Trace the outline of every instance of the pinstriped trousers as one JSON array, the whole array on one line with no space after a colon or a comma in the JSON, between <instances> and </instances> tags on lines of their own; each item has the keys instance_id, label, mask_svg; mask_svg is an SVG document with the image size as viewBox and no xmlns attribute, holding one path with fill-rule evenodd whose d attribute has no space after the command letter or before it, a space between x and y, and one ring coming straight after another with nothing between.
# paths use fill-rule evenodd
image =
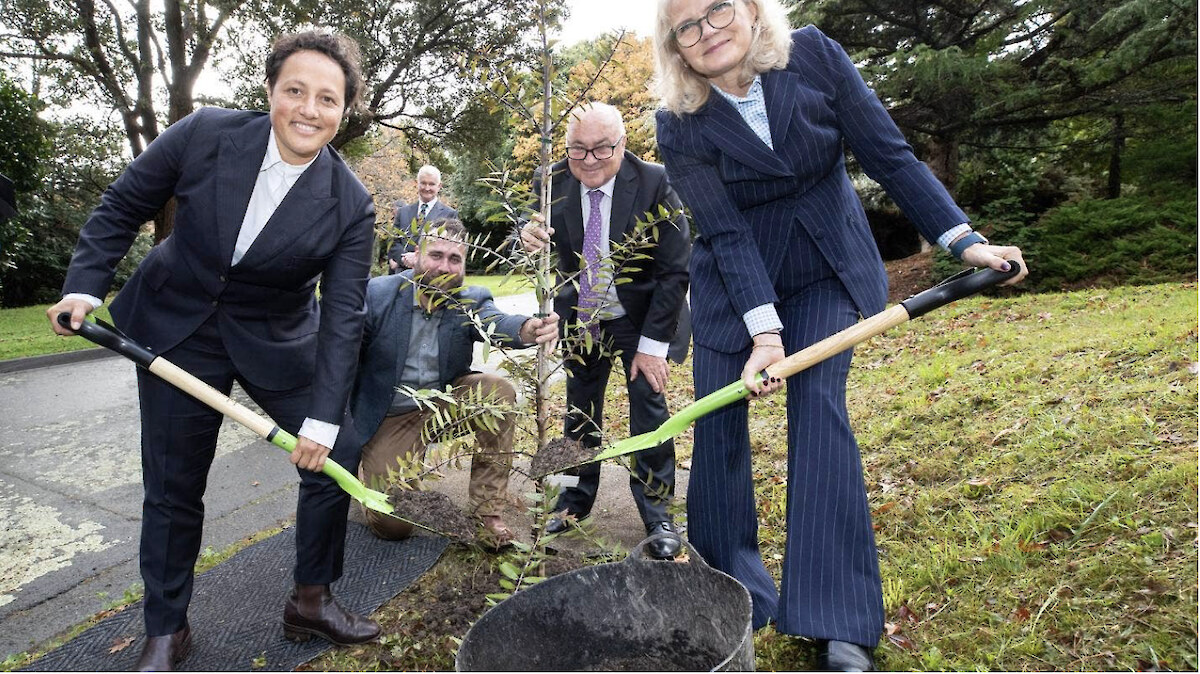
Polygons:
<instances>
[{"instance_id":1,"label":"pinstriped trousers","mask_svg":"<svg viewBox=\"0 0 1200 674\"><path fill-rule=\"evenodd\" d=\"M748 400L729 406L698 419L687 499L689 539L707 562L741 581L752 594L754 628L773 620L780 633L851 642L873 648L884 630L882 593L875 544L858 449L849 421L844 394L852 354L848 350L790 378L786 384L788 479L786 512L787 536L779 591L763 564L758 543L758 526L748 428ZM847 291L806 236L801 233L777 287L785 348L790 354L853 324L858 312ZM696 344L693 360L697 399L739 378L751 350L726 354Z\"/></svg>"}]
</instances>

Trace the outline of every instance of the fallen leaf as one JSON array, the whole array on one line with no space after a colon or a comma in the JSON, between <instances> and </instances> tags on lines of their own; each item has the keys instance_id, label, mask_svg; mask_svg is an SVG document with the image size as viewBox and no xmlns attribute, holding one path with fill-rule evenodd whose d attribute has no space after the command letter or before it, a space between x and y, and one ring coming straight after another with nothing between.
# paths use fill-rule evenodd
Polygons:
<instances>
[{"instance_id":1,"label":"fallen leaf","mask_svg":"<svg viewBox=\"0 0 1200 674\"><path fill-rule=\"evenodd\" d=\"M988 486L992 484L992 480L989 478L972 478L967 481L967 485L975 487L983 487Z\"/></svg>"},{"instance_id":2,"label":"fallen leaf","mask_svg":"<svg viewBox=\"0 0 1200 674\"><path fill-rule=\"evenodd\" d=\"M1052 318L1052 314L1049 312L1039 312L1037 315L1039 322L1049 320Z\"/></svg>"},{"instance_id":3,"label":"fallen leaf","mask_svg":"<svg viewBox=\"0 0 1200 674\"><path fill-rule=\"evenodd\" d=\"M916 647L913 641L908 637L906 635L897 633L898 634L889 634L887 637L890 643L911 652L916 652Z\"/></svg>"},{"instance_id":4,"label":"fallen leaf","mask_svg":"<svg viewBox=\"0 0 1200 674\"><path fill-rule=\"evenodd\" d=\"M134 642L135 638L133 637L126 637L115 639L112 646L109 650L109 654L113 654L122 651Z\"/></svg>"},{"instance_id":5,"label":"fallen leaf","mask_svg":"<svg viewBox=\"0 0 1200 674\"><path fill-rule=\"evenodd\" d=\"M1031 614L1028 608L1022 605L1013 612L1011 619L1015 622L1024 622L1030 618Z\"/></svg>"},{"instance_id":6,"label":"fallen leaf","mask_svg":"<svg viewBox=\"0 0 1200 674\"><path fill-rule=\"evenodd\" d=\"M920 620L919 616L909 608L906 604L902 604L897 611L897 616L900 621L906 621L914 624L919 622Z\"/></svg>"},{"instance_id":7,"label":"fallen leaf","mask_svg":"<svg viewBox=\"0 0 1200 674\"><path fill-rule=\"evenodd\" d=\"M258 480L251 482L251 486L256 487L261 485L260 481L256 481Z\"/></svg>"},{"instance_id":8,"label":"fallen leaf","mask_svg":"<svg viewBox=\"0 0 1200 674\"><path fill-rule=\"evenodd\" d=\"M899 633L900 627L896 624L888 622L885 622L885 632L888 636Z\"/></svg>"},{"instance_id":9,"label":"fallen leaf","mask_svg":"<svg viewBox=\"0 0 1200 674\"><path fill-rule=\"evenodd\" d=\"M897 504L897 501L890 501L876 508L871 515L878 516L887 512L894 508Z\"/></svg>"},{"instance_id":10,"label":"fallen leaf","mask_svg":"<svg viewBox=\"0 0 1200 674\"><path fill-rule=\"evenodd\" d=\"M1024 552L1032 552L1044 550L1048 547L1048 543L1044 542L1018 542L1018 548Z\"/></svg>"},{"instance_id":11,"label":"fallen leaf","mask_svg":"<svg viewBox=\"0 0 1200 674\"><path fill-rule=\"evenodd\" d=\"M1060 527L1050 530L1047 534L1052 541L1059 542L1069 539L1073 533L1066 529Z\"/></svg>"}]
</instances>

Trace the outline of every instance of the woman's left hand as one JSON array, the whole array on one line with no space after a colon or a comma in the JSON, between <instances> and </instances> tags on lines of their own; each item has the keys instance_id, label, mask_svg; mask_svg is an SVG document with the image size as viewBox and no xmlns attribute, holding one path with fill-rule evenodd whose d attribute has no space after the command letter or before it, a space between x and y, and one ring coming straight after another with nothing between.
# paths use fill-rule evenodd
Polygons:
<instances>
[{"instance_id":1,"label":"woman's left hand","mask_svg":"<svg viewBox=\"0 0 1200 674\"><path fill-rule=\"evenodd\" d=\"M763 333L754 337L754 346L742 373L742 379L744 384L753 397L764 397L782 389L784 382L782 378L769 378L761 382L757 380L757 375L771 365L783 359L786 355L781 338L778 334L770 333Z\"/></svg>"},{"instance_id":2,"label":"woman's left hand","mask_svg":"<svg viewBox=\"0 0 1200 674\"><path fill-rule=\"evenodd\" d=\"M314 472L321 472L326 459L330 452L330 448L324 446L304 436L299 436L295 447L291 454L290 459L293 464L300 468Z\"/></svg>"},{"instance_id":3,"label":"woman's left hand","mask_svg":"<svg viewBox=\"0 0 1200 674\"><path fill-rule=\"evenodd\" d=\"M1003 272L1009 270L1008 259L1020 263L1021 269L1019 273L1001 285L1013 285L1018 283L1026 277L1029 270L1018 247L977 243L968 247L963 251L961 260L966 264L977 267L987 267Z\"/></svg>"}]
</instances>

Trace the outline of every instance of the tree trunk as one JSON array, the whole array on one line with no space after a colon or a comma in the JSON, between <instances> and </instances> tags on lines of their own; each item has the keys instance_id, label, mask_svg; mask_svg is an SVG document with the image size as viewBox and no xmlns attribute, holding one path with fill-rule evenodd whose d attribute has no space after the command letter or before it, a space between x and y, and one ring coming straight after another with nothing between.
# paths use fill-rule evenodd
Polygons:
<instances>
[{"instance_id":1,"label":"tree trunk","mask_svg":"<svg viewBox=\"0 0 1200 674\"><path fill-rule=\"evenodd\" d=\"M956 136L931 136L927 144L928 156L926 162L935 176L939 179L953 198L956 190L959 170L959 142Z\"/></svg>"},{"instance_id":2,"label":"tree trunk","mask_svg":"<svg viewBox=\"0 0 1200 674\"><path fill-rule=\"evenodd\" d=\"M931 136L927 144L927 155L926 163L936 178L942 183L953 198L956 192L959 169L959 139L955 136ZM932 242L927 241L922 235L920 251L925 253L932 248Z\"/></svg>"},{"instance_id":3,"label":"tree trunk","mask_svg":"<svg viewBox=\"0 0 1200 674\"><path fill-rule=\"evenodd\" d=\"M1108 173L1107 199L1115 199L1121 197L1121 157L1126 137L1126 133L1124 125L1124 114L1117 112L1114 118Z\"/></svg>"}]
</instances>

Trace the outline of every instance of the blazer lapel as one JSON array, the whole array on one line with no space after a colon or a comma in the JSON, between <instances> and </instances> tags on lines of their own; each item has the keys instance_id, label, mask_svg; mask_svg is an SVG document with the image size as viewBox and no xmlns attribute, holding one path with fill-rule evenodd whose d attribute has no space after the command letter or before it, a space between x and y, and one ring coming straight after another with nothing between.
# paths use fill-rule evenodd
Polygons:
<instances>
[{"instance_id":1,"label":"blazer lapel","mask_svg":"<svg viewBox=\"0 0 1200 674\"><path fill-rule=\"evenodd\" d=\"M332 183L333 163L327 148L322 148L321 153L314 162L299 178L279 205L239 264L257 264L270 259L285 247L294 243L313 228L324 227L329 228L331 223L323 217L338 204L338 199L332 195Z\"/></svg>"},{"instance_id":2,"label":"blazer lapel","mask_svg":"<svg viewBox=\"0 0 1200 674\"><path fill-rule=\"evenodd\" d=\"M745 165L771 176L787 177L792 175L780 157L757 136L733 106L715 91L709 98L708 102L697 114L707 116L706 123L701 125L702 132L711 142L721 148L732 158Z\"/></svg>"},{"instance_id":3,"label":"blazer lapel","mask_svg":"<svg viewBox=\"0 0 1200 674\"><path fill-rule=\"evenodd\" d=\"M620 241L633 226L633 205L636 199L638 187L635 173L628 163L623 163L614 183L613 201L610 216L609 239L614 242Z\"/></svg>"},{"instance_id":4,"label":"blazer lapel","mask_svg":"<svg viewBox=\"0 0 1200 674\"><path fill-rule=\"evenodd\" d=\"M791 128L796 108L794 97L788 97L784 92L795 91L799 78L796 74L786 70L782 71L773 70L761 75L772 141L776 148L785 146L788 133Z\"/></svg>"},{"instance_id":5,"label":"blazer lapel","mask_svg":"<svg viewBox=\"0 0 1200 674\"><path fill-rule=\"evenodd\" d=\"M217 163L214 198L220 255L219 263L228 268L266 150L270 126L269 116L265 115L246 124L241 128L227 133L221 138Z\"/></svg>"},{"instance_id":6,"label":"blazer lapel","mask_svg":"<svg viewBox=\"0 0 1200 674\"><path fill-rule=\"evenodd\" d=\"M571 268L577 268L578 257L582 250L584 235L584 225L580 192L580 183L568 170L564 169L561 179L553 181L554 193L550 196L554 200L552 210L559 210L563 220L570 247L569 255L563 256L564 251L559 251L560 261L565 262L570 261Z\"/></svg>"}]
</instances>

